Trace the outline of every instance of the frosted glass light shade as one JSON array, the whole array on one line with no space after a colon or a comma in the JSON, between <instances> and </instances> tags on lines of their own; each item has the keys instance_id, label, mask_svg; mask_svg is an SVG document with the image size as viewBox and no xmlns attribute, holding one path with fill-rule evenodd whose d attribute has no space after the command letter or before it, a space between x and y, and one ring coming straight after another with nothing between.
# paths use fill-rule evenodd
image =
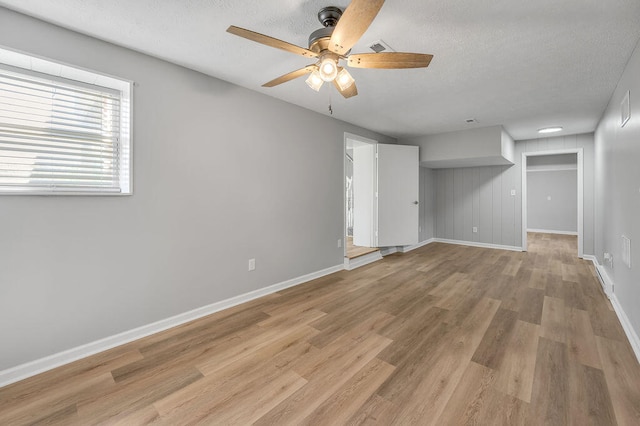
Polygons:
<instances>
[{"instance_id":1,"label":"frosted glass light shade","mask_svg":"<svg viewBox=\"0 0 640 426\"><path fill-rule=\"evenodd\" d=\"M319 68L319 73L322 80L328 82L333 81L336 77L338 73L338 69L337 64L335 60L331 58L324 58L321 62Z\"/></svg>"},{"instance_id":2,"label":"frosted glass light shade","mask_svg":"<svg viewBox=\"0 0 640 426\"><path fill-rule=\"evenodd\" d=\"M320 74L317 70L310 74L310 75L306 80L307 85L311 88L316 91L319 91L324 81L323 80L320 75Z\"/></svg>"},{"instance_id":3,"label":"frosted glass light shade","mask_svg":"<svg viewBox=\"0 0 640 426\"><path fill-rule=\"evenodd\" d=\"M353 84L355 80L353 78L347 70L343 68L338 74L336 78L336 82L342 91L346 90L347 89Z\"/></svg>"}]
</instances>

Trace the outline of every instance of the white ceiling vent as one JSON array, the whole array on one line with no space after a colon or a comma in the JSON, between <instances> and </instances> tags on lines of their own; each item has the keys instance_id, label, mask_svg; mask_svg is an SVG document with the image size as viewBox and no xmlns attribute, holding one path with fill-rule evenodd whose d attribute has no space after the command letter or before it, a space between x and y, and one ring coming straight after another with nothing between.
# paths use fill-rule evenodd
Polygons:
<instances>
[{"instance_id":1,"label":"white ceiling vent","mask_svg":"<svg viewBox=\"0 0 640 426\"><path fill-rule=\"evenodd\" d=\"M394 50L382 40L377 40L370 44L369 47L372 50L376 53L385 52L393 52Z\"/></svg>"}]
</instances>

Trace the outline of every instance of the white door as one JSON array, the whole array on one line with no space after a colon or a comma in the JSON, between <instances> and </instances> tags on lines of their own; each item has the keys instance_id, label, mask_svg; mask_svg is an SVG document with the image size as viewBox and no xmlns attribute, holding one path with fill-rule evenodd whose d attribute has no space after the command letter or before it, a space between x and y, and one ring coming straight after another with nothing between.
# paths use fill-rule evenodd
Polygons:
<instances>
[{"instance_id":1,"label":"white door","mask_svg":"<svg viewBox=\"0 0 640 426\"><path fill-rule=\"evenodd\" d=\"M364 247L375 247L375 200L374 196L375 190L375 144L360 143L354 146L353 151L353 212L354 216L353 229L353 241L354 245Z\"/></svg>"},{"instance_id":2,"label":"white door","mask_svg":"<svg viewBox=\"0 0 640 426\"><path fill-rule=\"evenodd\" d=\"M377 144L377 237L376 246L380 247L414 245L418 243L419 197L419 166L418 147L414 146Z\"/></svg>"}]
</instances>

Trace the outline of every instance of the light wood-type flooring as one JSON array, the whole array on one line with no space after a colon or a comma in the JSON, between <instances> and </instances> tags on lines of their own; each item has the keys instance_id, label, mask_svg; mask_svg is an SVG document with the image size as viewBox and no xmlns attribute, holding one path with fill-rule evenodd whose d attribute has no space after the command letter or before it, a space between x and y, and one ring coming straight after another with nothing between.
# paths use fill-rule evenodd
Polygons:
<instances>
[{"instance_id":1,"label":"light wood-type flooring","mask_svg":"<svg viewBox=\"0 0 640 426\"><path fill-rule=\"evenodd\" d=\"M82 424L340 425L344 424L415 425L640 425L640 368L613 310L602 292L591 264L576 258L576 237L530 234L528 253L523 253L434 243L405 254L395 254L360 269L336 273L163 332L0 389L0 424Z\"/></svg>"},{"instance_id":2,"label":"light wood-type flooring","mask_svg":"<svg viewBox=\"0 0 640 426\"><path fill-rule=\"evenodd\" d=\"M372 248L368 247L356 246L353 243L353 237L349 236L345 238L347 242L346 251L346 258L353 259L374 252L379 251L379 248Z\"/></svg>"}]
</instances>

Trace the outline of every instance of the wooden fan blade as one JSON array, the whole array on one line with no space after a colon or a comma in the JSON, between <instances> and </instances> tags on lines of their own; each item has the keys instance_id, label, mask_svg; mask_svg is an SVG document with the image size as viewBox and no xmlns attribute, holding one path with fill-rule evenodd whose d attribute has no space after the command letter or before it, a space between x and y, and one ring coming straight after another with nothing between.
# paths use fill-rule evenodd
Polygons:
<instances>
[{"instance_id":1,"label":"wooden fan blade","mask_svg":"<svg viewBox=\"0 0 640 426\"><path fill-rule=\"evenodd\" d=\"M318 56L315 52L281 40L232 25L227 30L229 33L272 47L307 57L314 58Z\"/></svg>"},{"instance_id":2,"label":"wooden fan blade","mask_svg":"<svg viewBox=\"0 0 640 426\"><path fill-rule=\"evenodd\" d=\"M299 69L281 76L277 78L262 85L262 87L273 87L286 82L305 75L311 73L317 69L317 65L309 65L304 68Z\"/></svg>"},{"instance_id":3,"label":"wooden fan blade","mask_svg":"<svg viewBox=\"0 0 640 426\"><path fill-rule=\"evenodd\" d=\"M366 31L384 4L384 0L353 0L341 16L332 34L328 48L331 51L339 55L343 55L352 48Z\"/></svg>"},{"instance_id":4,"label":"wooden fan blade","mask_svg":"<svg viewBox=\"0 0 640 426\"><path fill-rule=\"evenodd\" d=\"M387 52L375 53L355 54L348 56L348 64L350 67L361 68L396 69L413 68L419 68L428 67L434 55L413 53Z\"/></svg>"},{"instance_id":5,"label":"wooden fan blade","mask_svg":"<svg viewBox=\"0 0 640 426\"><path fill-rule=\"evenodd\" d=\"M355 82L353 84L343 91L338 84L336 80L333 80L334 87L340 92L343 97L348 99L349 98L357 95L358 94L357 89Z\"/></svg>"}]
</instances>

